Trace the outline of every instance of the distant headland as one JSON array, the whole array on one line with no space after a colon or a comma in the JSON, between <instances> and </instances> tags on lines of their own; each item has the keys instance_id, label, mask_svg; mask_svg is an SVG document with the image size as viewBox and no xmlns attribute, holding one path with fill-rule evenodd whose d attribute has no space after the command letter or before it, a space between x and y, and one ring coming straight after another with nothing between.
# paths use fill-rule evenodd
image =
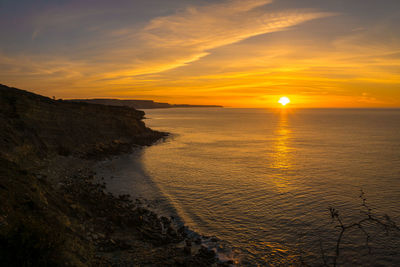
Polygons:
<instances>
[{"instance_id":1,"label":"distant headland","mask_svg":"<svg viewBox=\"0 0 400 267\"><path fill-rule=\"evenodd\" d=\"M97 98L99 99L70 99L64 101L78 102L82 102L95 104L99 104L117 106L125 106L132 107L136 109L145 109L168 108L189 108L187 107L201 108L214 107L221 108L224 106L218 105L202 105L180 104L172 104L166 103L156 102L152 100L128 100Z\"/></svg>"},{"instance_id":2,"label":"distant headland","mask_svg":"<svg viewBox=\"0 0 400 267\"><path fill-rule=\"evenodd\" d=\"M146 200L132 197L128 195L114 195L107 191L102 177L97 177L93 167L98 163L115 156L132 152L166 137L166 133L155 131L147 127L143 121L145 112L121 105L107 105L57 100L0 84L0 260L1 266L218 266L231 266L230 262L220 261L215 251L207 247L200 235L193 235L186 226L175 223L174 217L159 216L146 205ZM218 239L204 236L204 240L217 244Z\"/></svg>"}]
</instances>

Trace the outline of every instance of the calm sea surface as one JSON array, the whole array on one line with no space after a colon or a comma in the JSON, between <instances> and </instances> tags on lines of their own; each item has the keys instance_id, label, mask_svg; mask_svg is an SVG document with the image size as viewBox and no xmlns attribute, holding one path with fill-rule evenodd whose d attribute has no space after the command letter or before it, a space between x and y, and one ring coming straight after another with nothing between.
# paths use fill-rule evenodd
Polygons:
<instances>
[{"instance_id":1,"label":"calm sea surface","mask_svg":"<svg viewBox=\"0 0 400 267\"><path fill-rule=\"evenodd\" d=\"M230 243L242 265L288 265L302 261L312 265L322 264L321 245L328 259L333 253L339 231L331 221L329 207L337 208L345 223L355 222L363 217L360 195L360 188L365 192L367 200L376 215L387 214L400 226L400 110L361 110L329 109L281 110L213 108L169 109L146 110L146 124L151 128L172 133L166 141L145 149L139 157L146 174L184 222L192 229L205 235L215 236ZM364 226L370 235L371 255L365 245L365 235L358 229L344 233L339 260L340 265L388 266L400 264L400 234L392 231L387 236L383 229L371 223Z\"/></svg>"}]
</instances>

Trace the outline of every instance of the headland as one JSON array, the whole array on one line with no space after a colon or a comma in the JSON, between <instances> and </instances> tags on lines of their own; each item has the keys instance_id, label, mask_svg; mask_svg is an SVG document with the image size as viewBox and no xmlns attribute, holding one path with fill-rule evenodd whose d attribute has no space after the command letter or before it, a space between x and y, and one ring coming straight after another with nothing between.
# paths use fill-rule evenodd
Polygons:
<instances>
[{"instance_id":1,"label":"headland","mask_svg":"<svg viewBox=\"0 0 400 267\"><path fill-rule=\"evenodd\" d=\"M187 235L184 226L178 228L170 218L159 215L143 206L140 199L133 200L129 195L114 196L106 190L106 184L95 180L94 164L111 156L129 153L133 150L149 145L165 137L166 133L151 130L143 124L144 112L125 106L114 106L57 100L52 99L14 88L0 85L0 203L0 262L10 266L208 266L214 265L227 266L230 262L219 262L215 252L201 245L201 241Z\"/></svg>"}]
</instances>

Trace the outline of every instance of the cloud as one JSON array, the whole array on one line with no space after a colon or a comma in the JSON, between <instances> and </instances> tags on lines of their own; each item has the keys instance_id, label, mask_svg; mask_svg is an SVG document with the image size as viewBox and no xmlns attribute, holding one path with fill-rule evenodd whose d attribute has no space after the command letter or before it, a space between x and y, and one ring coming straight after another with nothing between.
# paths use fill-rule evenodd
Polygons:
<instances>
[{"instance_id":1,"label":"cloud","mask_svg":"<svg viewBox=\"0 0 400 267\"><path fill-rule=\"evenodd\" d=\"M308 21L333 15L334 14L310 9L297 9L273 10L270 0L230 0L222 2L192 6L179 10L172 14L153 18L146 23L136 24L117 24L112 29L108 28L89 33L95 38L90 39L85 25L80 26L88 17L82 12L73 13L70 9L64 15L61 10L56 11L57 16L43 15L36 23L38 31L33 33L32 39L36 38L40 29L40 41L45 42L50 29L65 38L70 36L71 40L67 40L58 47L52 47L44 54L24 53L7 61L1 69L8 69L5 79L17 79L17 75L23 76L25 84L41 82L40 86L49 87L59 84L58 89L63 90L84 87L87 91L108 87L126 90L135 86L144 90L155 90L153 86L164 87L163 81L168 82L171 88L176 84L170 79L164 79L160 76L151 78L153 80L148 83L148 77L140 77L163 73L189 65L214 54L217 49L224 49L252 37L290 29L295 26ZM266 86L272 87L282 83L281 79L270 83L265 81L264 74L260 73L255 79L243 79L240 85L234 77L226 84L207 84L205 90L214 87L227 92L238 86L246 89L246 83L253 82L252 87L262 88ZM103 9L89 14L91 19L104 13ZM178 81L182 87L185 81ZM214 80L218 80L221 76L217 75ZM58 45L60 39L53 41ZM232 51L232 55L239 52Z\"/></svg>"},{"instance_id":2,"label":"cloud","mask_svg":"<svg viewBox=\"0 0 400 267\"><path fill-rule=\"evenodd\" d=\"M213 49L232 44L259 35L285 30L291 27L310 20L333 15L330 13L318 12L311 10L295 10L279 12L268 10L268 5L273 1L267 0L240 1L236 0L215 4L189 7L172 15L154 18L138 32L130 32L126 28L112 33L113 39L120 33L121 43L117 43L114 51L106 55L108 61L122 58L130 60L129 64L125 65L124 70L119 69L113 72L106 74L104 78L108 79L162 72L194 62L210 54Z\"/></svg>"}]
</instances>

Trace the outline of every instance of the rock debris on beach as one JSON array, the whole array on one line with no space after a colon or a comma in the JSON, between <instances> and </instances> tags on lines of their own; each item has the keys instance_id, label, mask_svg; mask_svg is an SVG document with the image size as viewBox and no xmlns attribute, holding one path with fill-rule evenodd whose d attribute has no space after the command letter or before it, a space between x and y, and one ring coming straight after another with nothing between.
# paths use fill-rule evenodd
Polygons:
<instances>
[{"instance_id":1,"label":"rock debris on beach","mask_svg":"<svg viewBox=\"0 0 400 267\"><path fill-rule=\"evenodd\" d=\"M143 122L144 112L126 107L119 107L82 103L76 103L54 100L25 91L0 85L0 181L0 263L4 266L216 266L228 266L227 262L223 263L219 261L214 251L202 246L200 241L188 236L184 227L178 229L170 218L160 216L143 206L141 199L132 200L128 195L115 196L106 191L106 184L95 182L92 167L96 161L115 155L131 152L135 148L153 143L167 134L148 129ZM192 244L201 244L198 250L192 249Z\"/></svg>"}]
</instances>

